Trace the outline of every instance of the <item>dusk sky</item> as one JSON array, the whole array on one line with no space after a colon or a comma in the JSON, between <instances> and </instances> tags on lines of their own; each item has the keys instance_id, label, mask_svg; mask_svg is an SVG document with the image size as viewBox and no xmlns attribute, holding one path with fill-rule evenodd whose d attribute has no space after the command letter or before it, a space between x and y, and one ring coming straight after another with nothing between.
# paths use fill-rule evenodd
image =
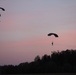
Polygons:
<instances>
[{"instance_id":1,"label":"dusk sky","mask_svg":"<svg viewBox=\"0 0 76 75\"><path fill-rule=\"evenodd\" d=\"M10 64L14 64L15 65L24 62L29 62L33 61L36 56L39 55L41 58L44 54L51 55L52 50L53 51L55 51L60 50L58 51L69 49L76 49L76 0L0 0L0 7L6 8L5 9L5 11L0 10L1 17L0 18L0 65L2 65L6 64L6 65ZM54 36L47 36L48 33L52 33L51 32L57 33L59 36L59 38L55 38ZM54 42L54 46L51 45L52 40Z\"/></svg>"}]
</instances>

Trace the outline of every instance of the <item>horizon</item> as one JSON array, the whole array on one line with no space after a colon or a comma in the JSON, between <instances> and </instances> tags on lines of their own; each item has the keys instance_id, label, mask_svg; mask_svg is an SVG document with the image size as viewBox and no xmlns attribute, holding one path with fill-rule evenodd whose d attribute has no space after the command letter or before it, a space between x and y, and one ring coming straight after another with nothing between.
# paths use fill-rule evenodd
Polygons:
<instances>
[{"instance_id":1,"label":"horizon","mask_svg":"<svg viewBox=\"0 0 76 75\"><path fill-rule=\"evenodd\" d=\"M5 0L7 1L1 0L0 3L0 7L6 8L4 12L0 10L1 17L0 18L0 65L8 64L12 64L14 65L18 64L22 62L29 62L33 61L36 56L39 55L40 57L44 55L45 54L49 55L53 51L60 50L58 51L69 49L76 49L76 9L76 0L46 0L36 0L38 1L32 0L11 0L13 1ZM55 33L60 37L56 38L53 36L47 36L48 33ZM54 42L54 44L52 47L51 43Z\"/></svg>"}]
</instances>

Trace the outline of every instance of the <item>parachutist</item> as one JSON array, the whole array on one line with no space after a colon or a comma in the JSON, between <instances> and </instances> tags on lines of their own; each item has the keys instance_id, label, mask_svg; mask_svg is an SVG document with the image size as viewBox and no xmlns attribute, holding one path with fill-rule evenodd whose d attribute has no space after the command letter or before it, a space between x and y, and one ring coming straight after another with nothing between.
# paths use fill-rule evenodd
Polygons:
<instances>
[{"instance_id":1,"label":"parachutist","mask_svg":"<svg viewBox=\"0 0 76 75\"><path fill-rule=\"evenodd\" d=\"M2 11L5 11L5 9L1 7L0 8ZM1 18L1 13L0 16ZM1 22L1 21L0 20L0 22Z\"/></svg>"},{"instance_id":2,"label":"parachutist","mask_svg":"<svg viewBox=\"0 0 76 75\"><path fill-rule=\"evenodd\" d=\"M52 41L52 45L53 47L53 43Z\"/></svg>"},{"instance_id":3,"label":"parachutist","mask_svg":"<svg viewBox=\"0 0 76 75\"><path fill-rule=\"evenodd\" d=\"M59 37L56 33L49 33L48 36L50 36L54 35L56 38ZM52 43L52 47L54 43L52 41L51 45Z\"/></svg>"}]
</instances>

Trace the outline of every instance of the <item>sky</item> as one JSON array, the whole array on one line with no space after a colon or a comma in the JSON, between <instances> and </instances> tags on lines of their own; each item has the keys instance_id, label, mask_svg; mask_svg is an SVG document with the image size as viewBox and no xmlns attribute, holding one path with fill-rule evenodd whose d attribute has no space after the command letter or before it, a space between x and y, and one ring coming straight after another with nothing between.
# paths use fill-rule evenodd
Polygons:
<instances>
[{"instance_id":1,"label":"sky","mask_svg":"<svg viewBox=\"0 0 76 75\"><path fill-rule=\"evenodd\" d=\"M34 59L38 54L41 58L44 54L51 55L52 50L53 51L60 51L68 49L76 49L76 0L0 0L0 7L1 7L5 8L5 11L0 10L1 17L0 18L0 65L6 65L11 64L16 65L23 62L29 62L34 61ZM53 33L51 32L58 34L59 36L60 37L56 38L53 36L47 36L48 33ZM54 42L54 44L52 47L51 43Z\"/></svg>"}]
</instances>

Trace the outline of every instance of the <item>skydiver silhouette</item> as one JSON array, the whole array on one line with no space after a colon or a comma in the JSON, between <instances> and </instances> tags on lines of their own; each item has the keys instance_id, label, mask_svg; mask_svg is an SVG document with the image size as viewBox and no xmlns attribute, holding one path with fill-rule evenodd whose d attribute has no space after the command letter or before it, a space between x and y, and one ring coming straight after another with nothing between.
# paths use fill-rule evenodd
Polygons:
<instances>
[{"instance_id":1,"label":"skydiver silhouette","mask_svg":"<svg viewBox=\"0 0 76 75\"><path fill-rule=\"evenodd\" d=\"M53 43L52 41L52 45L53 47Z\"/></svg>"}]
</instances>

